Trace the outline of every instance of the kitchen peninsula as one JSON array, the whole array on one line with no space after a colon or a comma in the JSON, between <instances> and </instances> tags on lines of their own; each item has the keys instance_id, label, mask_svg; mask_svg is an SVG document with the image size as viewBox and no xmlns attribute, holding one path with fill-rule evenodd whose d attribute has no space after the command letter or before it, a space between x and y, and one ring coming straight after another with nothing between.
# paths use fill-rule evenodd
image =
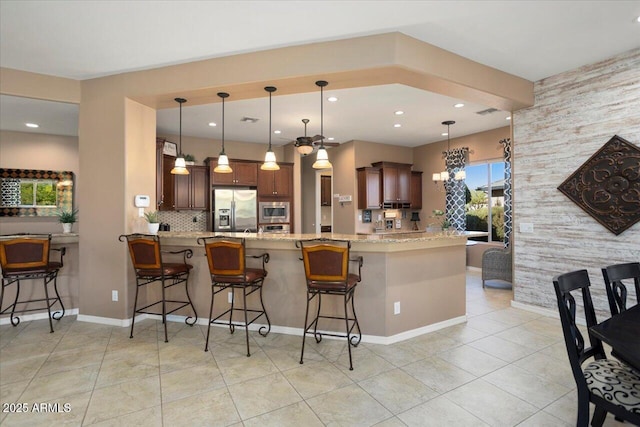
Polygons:
<instances>
[{"instance_id":1,"label":"kitchen peninsula","mask_svg":"<svg viewBox=\"0 0 640 427\"><path fill-rule=\"evenodd\" d=\"M465 321L465 272L466 266L465 253L466 235L455 233L400 233L392 235L348 235L332 234L331 238L352 241L351 255L363 255L362 281L357 290L356 309L365 342L390 343ZM264 302L274 330L278 332L297 334L303 327L306 302L306 283L299 250L295 245L295 241L320 237L314 234L279 234L227 233L228 237L245 237L248 254L269 253L268 274L264 287ZM203 247L195 243L198 237L212 236L214 233L159 232L163 249L193 248L194 254L190 261L194 266L190 280L190 291L201 321L206 323L211 295L209 273ZM323 303L323 310L343 310L337 298ZM226 298L217 298L214 310L220 313L228 304ZM343 330L343 323L328 326L320 324L321 329ZM394 314L394 304L399 302L399 314Z\"/></svg>"}]
</instances>

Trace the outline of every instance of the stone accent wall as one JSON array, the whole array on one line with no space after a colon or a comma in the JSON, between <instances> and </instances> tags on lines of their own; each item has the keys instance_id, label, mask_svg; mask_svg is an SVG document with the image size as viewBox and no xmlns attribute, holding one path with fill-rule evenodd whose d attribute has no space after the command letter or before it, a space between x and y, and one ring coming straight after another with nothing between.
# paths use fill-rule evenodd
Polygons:
<instances>
[{"instance_id":1,"label":"stone accent wall","mask_svg":"<svg viewBox=\"0 0 640 427\"><path fill-rule=\"evenodd\" d=\"M579 269L587 269L592 283L591 291L599 318L609 317L604 284L600 268L611 264L640 261L640 222L616 237L556 189L566 178L615 134L640 147L640 48L604 61L544 79L535 83L535 106L513 113L514 142L514 301L558 310L551 279L556 275ZM534 223L534 233L520 233L521 223ZM635 299L634 291L630 289L630 298Z\"/></svg>"}]
</instances>

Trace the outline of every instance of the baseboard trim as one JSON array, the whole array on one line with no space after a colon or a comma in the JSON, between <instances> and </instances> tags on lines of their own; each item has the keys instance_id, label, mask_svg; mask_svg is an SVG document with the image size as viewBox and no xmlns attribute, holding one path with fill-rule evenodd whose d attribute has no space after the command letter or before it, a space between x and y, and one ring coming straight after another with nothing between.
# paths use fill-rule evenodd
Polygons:
<instances>
[{"instance_id":1,"label":"baseboard trim","mask_svg":"<svg viewBox=\"0 0 640 427\"><path fill-rule=\"evenodd\" d=\"M478 272L482 272L482 268L478 267L471 266L467 266L466 269L468 271Z\"/></svg>"},{"instance_id":2,"label":"baseboard trim","mask_svg":"<svg viewBox=\"0 0 640 427\"><path fill-rule=\"evenodd\" d=\"M21 322L26 322L36 320L41 320L49 318L47 312L40 312L38 313L23 315L15 316L19 317ZM71 309L65 310L65 316L74 315L78 315L78 308ZM11 324L9 316L0 318L0 325L7 325ZM52 312L59 311L60 310L55 310Z\"/></svg>"},{"instance_id":3,"label":"baseboard trim","mask_svg":"<svg viewBox=\"0 0 640 427\"><path fill-rule=\"evenodd\" d=\"M559 319L559 313L554 310L542 307L524 303L518 302L512 300L510 305L514 308L520 309L542 315L548 317ZM583 326L586 326L586 319L580 316L576 316L576 324Z\"/></svg>"}]
</instances>

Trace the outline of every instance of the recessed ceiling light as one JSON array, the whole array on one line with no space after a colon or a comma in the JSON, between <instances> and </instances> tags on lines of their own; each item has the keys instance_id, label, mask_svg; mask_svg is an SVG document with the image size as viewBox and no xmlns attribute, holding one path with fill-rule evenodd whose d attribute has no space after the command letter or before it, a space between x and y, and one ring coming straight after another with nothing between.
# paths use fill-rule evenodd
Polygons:
<instances>
[{"instance_id":1,"label":"recessed ceiling light","mask_svg":"<svg viewBox=\"0 0 640 427\"><path fill-rule=\"evenodd\" d=\"M460 108L464 107L465 104L461 103L458 103L454 104L455 109L456 108Z\"/></svg>"},{"instance_id":2,"label":"recessed ceiling light","mask_svg":"<svg viewBox=\"0 0 640 427\"><path fill-rule=\"evenodd\" d=\"M208 122L208 126L212 127L216 127L218 125L214 122L210 122L209 124Z\"/></svg>"},{"instance_id":3,"label":"recessed ceiling light","mask_svg":"<svg viewBox=\"0 0 640 427\"><path fill-rule=\"evenodd\" d=\"M338 101L338 98L334 96L330 96L332 97L328 97L327 100L330 102L334 102Z\"/></svg>"},{"instance_id":4,"label":"recessed ceiling light","mask_svg":"<svg viewBox=\"0 0 640 427\"><path fill-rule=\"evenodd\" d=\"M636 19L636 22L639 23L640 23L640 17L639 15Z\"/></svg>"},{"instance_id":5,"label":"recessed ceiling light","mask_svg":"<svg viewBox=\"0 0 640 427\"><path fill-rule=\"evenodd\" d=\"M396 115L403 115L404 113L404 111L400 110L396 111L393 113Z\"/></svg>"},{"instance_id":6,"label":"recessed ceiling light","mask_svg":"<svg viewBox=\"0 0 640 427\"><path fill-rule=\"evenodd\" d=\"M448 136L448 134L449 133L445 132L440 135L442 136Z\"/></svg>"},{"instance_id":7,"label":"recessed ceiling light","mask_svg":"<svg viewBox=\"0 0 640 427\"><path fill-rule=\"evenodd\" d=\"M400 128L402 125L398 123L397 123L395 124L394 125L395 128Z\"/></svg>"},{"instance_id":8,"label":"recessed ceiling light","mask_svg":"<svg viewBox=\"0 0 640 427\"><path fill-rule=\"evenodd\" d=\"M26 126L30 128L39 128L39 125L34 123L25 123Z\"/></svg>"},{"instance_id":9,"label":"recessed ceiling light","mask_svg":"<svg viewBox=\"0 0 640 427\"><path fill-rule=\"evenodd\" d=\"M279 130L274 130L274 134L281 134L281 131Z\"/></svg>"},{"instance_id":10,"label":"recessed ceiling light","mask_svg":"<svg viewBox=\"0 0 640 427\"><path fill-rule=\"evenodd\" d=\"M327 139L330 141L332 141L336 138L332 137L329 137Z\"/></svg>"},{"instance_id":11,"label":"recessed ceiling light","mask_svg":"<svg viewBox=\"0 0 640 427\"><path fill-rule=\"evenodd\" d=\"M509 117L506 117L506 120L511 120L511 116L507 116Z\"/></svg>"}]
</instances>

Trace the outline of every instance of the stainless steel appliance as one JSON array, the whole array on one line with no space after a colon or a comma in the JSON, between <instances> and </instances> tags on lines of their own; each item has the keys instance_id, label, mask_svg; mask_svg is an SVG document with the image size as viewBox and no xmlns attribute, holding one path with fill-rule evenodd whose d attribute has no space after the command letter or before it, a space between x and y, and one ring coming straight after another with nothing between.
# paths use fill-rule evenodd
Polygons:
<instances>
[{"instance_id":1,"label":"stainless steel appliance","mask_svg":"<svg viewBox=\"0 0 640 427\"><path fill-rule=\"evenodd\" d=\"M213 231L218 232L242 232L246 230L253 232L257 232L257 191L253 189L235 189L217 188L213 190L212 199L212 217Z\"/></svg>"},{"instance_id":2,"label":"stainless steel appliance","mask_svg":"<svg viewBox=\"0 0 640 427\"><path fill-rule=\"evenodd\" d=\"M263 229L263 233L282 234L286 234L290 233L290 224L268 224L260 227Z\"/></svg>"},{"instance_id":3,"label":"stainless steel appliance","mask_svg":"<svg viewBox=\"0 0 640 427\"><path fill-rule=\"evenodd\" d=\"M260 224L275 223L290 223L290 202L259 202L259 220Z\"/></svg>"}]
</instances>

